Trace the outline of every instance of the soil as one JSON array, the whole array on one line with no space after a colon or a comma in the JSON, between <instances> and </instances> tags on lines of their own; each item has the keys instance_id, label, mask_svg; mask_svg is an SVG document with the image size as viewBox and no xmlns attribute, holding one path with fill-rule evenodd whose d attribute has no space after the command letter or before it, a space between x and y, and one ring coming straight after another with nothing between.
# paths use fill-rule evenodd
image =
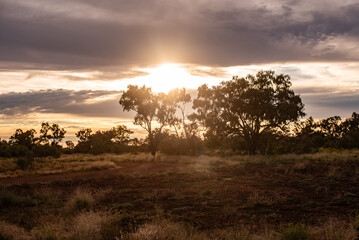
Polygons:
<instances>
[{"instance_id":1,"label":"soil","mask_svg":"<svg viewBox=\"0 0 359 240\"><path fill-rule=\"evenodd\" d=\"M136 224L142 223L141 219L152 218L159 215L178 221L182 221L202 229L234 227L241 225L245 225L251 228L262 228L267 225L276 226L292 223L303 223L313 225L319 225L331 218L341 219L347 221L359 214L359 160L332 161L316 160L298 163L248 164L229 165L225 164L212 164L201 169L192 164L170 163L128 162L120 164L118 169L101 171L5 179L0 180L1 192L11 192L20 196L32 198L32 204L21 205L21 211L10 208L0 211L0 219L9 220L29 228L28 224L38 224L49 216L61 216L66 215L64 206L78 188L85 189L95 196L96 202L92 210L110 212L124 212L136 219ZM58 204L54 208L53 200L44 199L44 192L57 199Z\"/></svg>"},{"instance_id":2,"label":"soil","mask_svg":"<svg viewBox=\"0 0 359 240\"><path fill-rule=\"evenodd\" d=\"M159 173L171 170L182 169L184 165L173 163L162 163L140 162L125 162L123 163L117 163L116 169L95 171L80 172L76 172L59 174L50 175L30 176L22 177L4 178L0 179L0 185L8 185L21 184L28 183L26 184L37 183L45 183L55 181L70 181L82 179L91 179L107 177L114 177L117 175L134 175L138 174Z\"/></svg>"}]
</instances>

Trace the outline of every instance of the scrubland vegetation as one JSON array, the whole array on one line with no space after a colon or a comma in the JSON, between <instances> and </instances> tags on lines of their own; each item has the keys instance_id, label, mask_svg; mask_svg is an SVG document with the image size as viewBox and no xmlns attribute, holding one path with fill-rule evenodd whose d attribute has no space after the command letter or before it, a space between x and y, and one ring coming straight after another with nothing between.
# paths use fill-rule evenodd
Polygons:
<instances>
[{"instance_id":1,"label":"scrubland vegetation","mask_svg":"<svg viewBox=\"0 0 359 240\"><path fill-rule=\"evenodd\" d=\"M35 159L34 164L39 172L26 168L21 175L42 175L41 168L58 168L55 162L63 163L63 172L68 172L68 163L81 162L91 165L95 162L112 162L116 167L105 171L113 174L98 174L97 170L78 178L74 172L71 178L62 178L62 175L44 175L34 181L25 180L21 182L21 178L0 178L0 239L319 239L357 239L359 224L359 163L358 159L359 151L322 152L314 154L266 156L234 155L221 156L217 154L196 156L174 156L159 154L155 157L148 154L100 155L64 155L60 158ZM50 165L41 165L42 160ZM60 176L54 179L48 176ZM8 180L20 180L12 182Z\"/></svg>"}]
</instances>

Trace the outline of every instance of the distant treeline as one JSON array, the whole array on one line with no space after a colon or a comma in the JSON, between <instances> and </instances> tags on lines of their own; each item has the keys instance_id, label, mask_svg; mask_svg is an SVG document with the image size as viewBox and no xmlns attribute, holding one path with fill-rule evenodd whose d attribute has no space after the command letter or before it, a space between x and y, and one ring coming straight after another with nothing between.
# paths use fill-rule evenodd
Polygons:
<instances>
[{"instance_id":1,"label":"distant treeline","mask_svg":"<svg viewBox=\"0 0 359 240\"><path fill-rule=\"evenodd\" d=\"M127 152L143 152L148 151L155 155L157 151L167 154L198 154L207 149L226 151L241 154L272 154L295 153L312 153L324 148L346 149L359 148L359 114L354 112L351 117L343 120L338 116L316 121L311 117L304 121L298 120L305 116L303 104L299 95L295 94L291 87L289 75L277 75L272 71L260 71L255 76L249 75L244 78L235 77L231 80L222 82L216 86L210 87L203 85L198 88L197 98L192 101L190 96L185 89L176 89L166 93L152 93L151 88L129 85L127 91L124 91L119 102L124 111L135 111L134 124L141 126L148 134L144 140L131 137L132 131L122 124L109 130L92 132L90 128L82 129L75 134L78 139L77 144L66 140L66 147L60 144L65 137L66 131L57 124L42 123L39 137L34 129L28 130L17 129L8 142L4 140L0 142L0 157L23 157L31 160L35 157L58 157L63 153L86 153L93 154L112 153L119 154ZM189 102L193 103L194 113L186 115L185 108Z\"/></svg>"}]
</instances>

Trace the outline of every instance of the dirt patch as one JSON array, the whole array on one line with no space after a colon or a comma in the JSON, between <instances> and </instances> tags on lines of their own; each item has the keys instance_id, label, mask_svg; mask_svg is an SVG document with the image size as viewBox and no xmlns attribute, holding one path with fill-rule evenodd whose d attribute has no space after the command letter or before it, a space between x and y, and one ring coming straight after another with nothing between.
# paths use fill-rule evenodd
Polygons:
<instances>
[{"instance_id":1,"label":"dirt patch","mask_svg":"<svg viewBox=\"0 0 359 240\"><path fill-rule=\"evenodd\" d=\"M54 181L63 181L86 180L98 178L110 177L114 177L118 175L130 175L158 173L169 171L182 169L186 168L186 165L173 163L134 162L133 162L126 162L122 163L117 163L117 169L96 171L80 172L59 174L38 176L31 176L11 178L0 179L0 184L3 185L24 184L39 183L46 183Z\"/></svg>"},{"instance_id":2,"label":"dirt patch","mask_svg":"<svg viewBox=\"0 0 359 240\"><path fill-rule=\"evenodd\" d=\"M67 200L80 188L95 196L91 211L109 213L125 213L133 218L150 219L158 216L186 223L199 229L231 228L245 225L252 229L273 226L279 228L290 223L304 223L310 225L319 225L333 218L348 222L359 213L359 161L312 161L299 163L273 163L205 165L202 169L196 164L140 162L129 162L119 163L119 169L101 171L6 179L0 180L2 187L0 192L15 195L12 206L0 209L0 219L31 229L35 225L39 225L51 218L63 219L70 218L74 213L69 213L65 208Z\"/></svg>"}]
</instances>

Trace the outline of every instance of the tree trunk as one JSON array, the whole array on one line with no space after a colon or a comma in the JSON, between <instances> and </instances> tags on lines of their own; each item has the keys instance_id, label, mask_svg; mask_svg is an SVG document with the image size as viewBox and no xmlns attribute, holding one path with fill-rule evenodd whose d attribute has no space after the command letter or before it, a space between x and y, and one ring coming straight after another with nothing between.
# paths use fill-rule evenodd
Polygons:
<instances>
[{"instance_id":1,"label":"tree trunk","mask_svg":"<svg viewBox=\"0 0 359 240\"><path fill-rule=\"evenodd\" d=\"M150 133L149 136L149 149L151 153L152 156L155 156L156 154L157 149L156 144L154 140L154 137L152 133Z\"/></svg>"}]
</instances>

